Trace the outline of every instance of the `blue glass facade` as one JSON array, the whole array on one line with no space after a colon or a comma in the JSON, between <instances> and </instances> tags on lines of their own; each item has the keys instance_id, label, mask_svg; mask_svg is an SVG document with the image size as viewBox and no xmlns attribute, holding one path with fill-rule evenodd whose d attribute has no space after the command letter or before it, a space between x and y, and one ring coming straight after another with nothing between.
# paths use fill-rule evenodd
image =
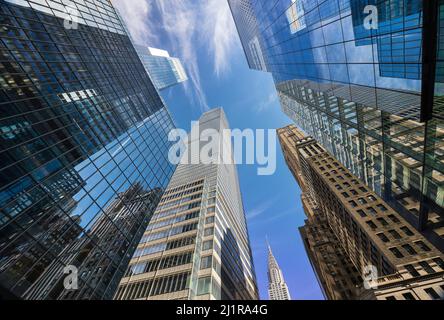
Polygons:
<instances>
[{"instance_id":1,"label":"blue glass facade","mask_svg":"<svg viewBox=\"0 0 444 320\"><path fill-rule=\"evenodd\" d=\"M357 176L381 196L415 226L424 231L437 246L444 250L444 198L443 117L438 110L442 99L441 54L439 49L436 61L430 61L438 68L435 84L435 115L425 121L423 74L424 49L428 47L423 41L423 0L388 0L384 1L362 0L228 0L248 59L252 57L247 45L254 38L258 39L266 68L257 68L251 60L250 67L271 72L274 78L284 112L301 128L316 139ZM439 33L437 37L438 47L441 48L442 38Z\"/></svg>"},{"instance_id":2,"label":"blue glass facade","mask_svg":"<svg viewBox=\"0 0 444 320\"><path fill-rule=\"evenodd\" d=\"M144 66L155 86L158 90L162 90L185 81L187 80L187 77L183 67L179 59L177 58L170 57L167 51L136 45L134 46Z\"/></svg>"},{"instance_id":3,"label":"blue glass facade","mask_svg":"<svg viewBox=\"0 0 444 320\"><path fill-rule=\"evenodd\" d=\"M143 66L121 22L109 1L96 0L91 2L75 1L78 26L67 29L62 5L51 2L44 6L26 1L0 1L0 71L1 75L0 106L0 298L57 299L111 299L174 170L167 157L170 144L167 137L174 125L169 113ZM78 269L78 288L73 291L64 287L64 269L68 266Z\"/></svg>"}]
</instances>

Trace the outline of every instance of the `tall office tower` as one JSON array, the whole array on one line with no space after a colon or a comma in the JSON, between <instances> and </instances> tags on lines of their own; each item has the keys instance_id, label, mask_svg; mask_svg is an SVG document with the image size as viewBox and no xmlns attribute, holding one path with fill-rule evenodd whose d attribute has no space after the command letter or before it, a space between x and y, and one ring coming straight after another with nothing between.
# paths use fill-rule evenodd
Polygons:
<instances>
[{"instance_id":1,"label":"tall office tower","mask_svg":"<svg viewBox=\"0 0 444 320\"><path fill-rule=\"evenodd\" d=\"M277 130L282 148L289 167L296 177L305 197L304 201L306 213L309 218L307 225L303 230L310 229L309 234L319 233L318 238L324 237L334 244L338 244L342 249L338 251L331 250L324 252L334 246L313 246L310 238L306 247L310 258L319 279L328 298L341 298L333 291L344 291L349 298L362 299L431 299L444 298L444 255L429 242L421 233L410 227L402 216L394 210L347 169L313 138L305 135L293 125ZM342 261L331 271L338 272L338 278L326 276L326 270L332 260ZM351 290L350 281L358 285L360 272L368 286L363 282L360 289ZM314 218L324 221L323 227L316 228ZM348 278L347 283L333 283L342 278Z\"/></svg>"},{"instance_id":2,"label":"tall office tower","mask_svg":"<svg viewBox=\"0 0 444 320\"><path fill-rule=\"evenodd\" d=\"M444 80L443 53L444 2L436 0L386 0L380 1L348 0L339 1L285 0L272 1L260 0L229 0L232 11L250 67L271 72L274 79L283 110L297 125L313 137L356 176L381 197L440 249L444 251L444 169L443 165L444 137L443 84Z\"/></svg>"},{"instance_id":3,"label":"tall office tower","mask_svg":"<svg viewBox=\"0 0 444 320\"><path fill-rule=\"evenodd\" d=\"M270 245L268 245L268 278L269 282L268 291L270 300L292 300L289 292L288 287L285 281L281 270L274 256Z\"/></svg>"},{"instance_id":4,"label":"tall office tower","mask_svg":"<svg viewBox=\"0 0 444 320\"><path fill-rule=\"evenodd\" d=\"M7 0L1 2L1 58L0 176L0 298L59 299L111 299L140 239L174 171L174 167L168 160L168 151L172 143L167 141L168 134L174 126L168 111L147 74L122 24L110 2L105 0L69 1L70 7L52 1L44 2Z\"/></svg>"},{"instance_id":5,"label":"tall office tower","mask_svg":"<svg viewBox=\"0 0 444 320\"><path fill-rule=\"evenodd\" d=\"M170 57L168 52L164 50L148 47L137 45L135 45L136 50L146 70L149 74L154 84L158 90L162 90L185 81L188 79L185 71L179 59L177 58Z\"/></svg>"},{"instance_id":6,"label":"tall office tower","mask_svg":"<svg viewBox=\"0 0 444 320\"><path fill-rule=\"evenodd\" d=\"M115 298L120 300L173 299L204 300L249 300L258 298L254 268L249 242L248 231L239 186L236 165L220 161L225 157L231 160L231 140L222 136L223 130L230 128L222 109L214 109L202 115L197 125L193 127L186 146L186 151L174 174L172 179L131 261L125 276L122 280ZM199 161L199 152L208 154L213 160L208 162ZM214 147L210 150L205 146L211 140Z\"/></svg>"}]
</instances>

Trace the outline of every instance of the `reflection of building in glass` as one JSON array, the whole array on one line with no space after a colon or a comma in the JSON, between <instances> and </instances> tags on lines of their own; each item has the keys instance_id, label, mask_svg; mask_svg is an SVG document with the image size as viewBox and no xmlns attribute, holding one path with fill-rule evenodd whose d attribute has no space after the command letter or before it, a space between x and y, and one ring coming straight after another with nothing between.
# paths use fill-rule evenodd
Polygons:
<instances>
[{"instance_id":1,"label":"reflection of building in glass","mask_svg":"<svg viewBox=\"0 0 444 320\"><path fill-rule=\"evenodd\" d=\"M269 282L268 291L270 300L291 300L291 298L287 285L285 281L281 270L274 256L270 245L268 245L268 278Z\"/></svg>"},{"instance_id":2,"label":"reflection of building in glass","mask_svg":"<svg viewBox=\"0 0 444 320\"><path fill-rule=\"evenodd\" d=\"M306 27L305 21L304 10L302 5L302 1L298 0L292 0L292 5L286 10L286 14L288 22L290 26L290 29L292 34L297 32L301 30Z\"/></svg>"},{"instance_id":3,"label":"reflection of building in glass","mask_svg":"<svg viewBox=\"0 0 444 320\"><path fill-rule=\"evenodd\" d=\"M300 0L306 28L295 32L282 26L290 24L285 13L292 4L287 0L282 0L272 3L268 1L229 0L241 40L244 44L249 42L253 35L258 38L262 49L263 58L274 78L284 112L301 128L314 137L351 171L376 192L414 226L425 233L440 250L444 250L444 121L440 113L442 102L442 71L439 64L443 58L441 53L442 27L430 32L433 12L442 21L441 10L431 6L437 1L366 1L354 0L340 1L328 0L321 3L308 0ZM364 10L367 5L376 5L378 13L378 30L367 30L364 26L364 20L367 15ZM424 35L431 36L437 43L437 56L430 55L432 41L423 44ZM428 52L429 62L425 69L421 61ZM252 55L247 52L246 56L249 61ZM247 29L248 33L240 32Z\"/></svg>"},{"instance_id":4,"label":"reflection of building in glass","mask_svg":"<svg viewBox=\"0 0 444 320\"><path fill-rule=\"evenodd\" d=\"M131 255L134 241L140 238L162 194L162 189L145 192L140 184L136 184L114 199L98 217L87 234L70 243L59 256L63 263L56 261L51 264L25 295L27 299L92 299L111 298L115 291L119 282L125 271ZM79 288L75 290L65 290L63 286L65 266L73 266L77 268L79 277Z\"/></svg>"},{"instance_id":5,"label":"reflection of building in glass","mask_svg":"<svg viewBox=\"0 0 444 320\"><path fill-rule=\"evenodd\" d=\"M391 2L387 1L365 0L355 0L349 2L351 7L354 35L356 45L370 45L375 41L377 50L378 71L382 77L389 77L421 80L422 48L422 1L414 0L395 1ZM377 20L371 22L377 24L371 28L365 27L364 21L371 13L376 14ZM364 9L368 6L372 6L378 10L376 12L372 9L367 12Z\"/></svg>"},{"instance_id":6,"label":"reflection of building in glass","mask_svg":"<svg viewBox=\"0 0 444 320\"><path fill-rule=\"evenodd\" d=\"M165 189L174 169L167 159L170 144L167 140L168 133L174 126L168 112L145 70L124 28L110 3L101 1L90 1L85 5L79 4L77 28L65 28L63 19L67 15L59 10L62 6L53 2L47 3L52 9L26 1L2 1L1 17L7 31L2 36L4 58L1 64L2 93L0 128L2 150L0 157L0 297L23 298L30 289L35 287L52 263L64 266L64 254L79 244L78 235L90 233L92 227L117 196L138 183L145 190ZM97 288L89 284L96 298L112 297L113 292L102 292L103 280ZM91 250L106 251L106 244L91 241ZM138 243L137 234L127 234L121 231L128 240ZM110 277L107 281L119 281Z\"/></svg>"},{"instance_id":7,"label":"reflection of building in glass","mask_svg":"<svg viewBox=\"0 0 444 320\"><path fill-rule=\"evenodd\" d=\"M135 45L136 50L145 68L154 84L159 91L187 80L188 79L184 69L179 59L177 58L170 57L168 52L164 50L154 48Z\"/></svg>"},{"instance_id":8,"label":"reflection of building in glass","mask_svg":"<svg viewBox=\"0 0 444 320\"><path fill-rule=\"evenodd\" d=\"M283 152L289 168L295 177L303 192L302 200L307 217L306 226L301 229L307 252L327 299L359 299L398 300L415 299L415 300L444 298L444 255L429 242L421 233L410 227L405 219L372 191L311 137L305 135L302 131L293 125L277 130ZM364 286L363 279L373 288Z\"/></svg>"},{"instance_id":9,"label":"reflection of building in glass","mask_svg":"<svg viewBox=\"0 0 444 320\"><path fill-rule=\"evenodd\" d=\"M246 223L239 186L236 166L232 164L187 164L183 163L178 166L168 187L131 261L125 276L122 280L115 298L119 300L174 299L205 300L217 299L244 300L257 299L257 288ZM228 123L222 109L215 109L202 115L199 121L200 134L213 128L221 133L223 129L228 128ZM221 134L217 140L211 155L212 159L221 159L227 147L231 149L231 144L223 141ZM193 145L200 151L205 142L190 141L187 150ZM191 153L185 153L184 160Z\"/></svg>"}]
</instances>

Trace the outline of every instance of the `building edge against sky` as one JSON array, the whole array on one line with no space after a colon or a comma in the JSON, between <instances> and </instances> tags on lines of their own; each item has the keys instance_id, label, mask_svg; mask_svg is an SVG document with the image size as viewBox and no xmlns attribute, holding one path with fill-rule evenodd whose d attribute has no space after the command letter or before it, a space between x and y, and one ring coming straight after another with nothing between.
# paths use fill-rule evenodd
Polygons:
<instances>
[{"instance_id":1,"label":"building edge against sky","mask_svg":"<svg viewBox=\"0 0 444 320\"><path fill-rule=\"evenodd\" d=\"M134 46L144 66L158 90L163 90L188 80L186 73L179 58L170 57L169 53L165 50L137 45Z\"/></svg>"},{"instance_id":2,"label":"building edge against sky","mask_svg":"<svg viewBox=\"0 0 444 320\"><path fill-rule=\"evenodd\" d=\"M9 80L2 84L1 144L5 147L1 153L0 218L0 297L5 298L48 299L112 299L119 282L174 171L174 166L168 161L167 154L172 144L167 138L174 125L169 113L144 68L118 15L109 1L78 1L78 26L65 28L66 14L56 2L48 2L49 7L26 1L1 1L2 33L1 45L3 49L2 76ZM63 287L64 271L67 266L77 268L79 277L78 290L68 290Z\"/></svg>"},{"instance_id":3,"label":"building edge against sky","mask_svg":"<svg viewBox=\"0 0 444 320\"><path fill-rule=\"evenodd\" d=\"M177 168L165 193L139 245L114 299L123 300L141 300L176 299L199 300L253 300L258 299L256 279L245 216L239 184L236 164L181 164ZM203 114L198 121L199 134L208 134L209 129L215 130L219 133L216 147L212 150L211 158L221 160L227 150L231 150L231 141L225 141L222 131L229 128L223 109L217 108ZM196 142L191 135L183 159L194 157L193 146L200 151L205 145L205 136Z\"/></svg>"},{"instance_id":4,"label":"building edge against sky","mask_svg":"<svg viewBox=\"0 0 444 320\"><path fill-rule=\"evenodd\" d=\"M368 30L364 26L366 1L324 1L320 4L309 0L290 1L228 0L250 68L270 72L273 76L284 112L301 128L311 135L349 169L442 251L444 250L444 115L442 105L443 62L442 27L444 2L440 1L410 1L404 6L405 0L379 1L375 4L378 10L379 24L377 30Z\"/></svg>"}]
</instances>

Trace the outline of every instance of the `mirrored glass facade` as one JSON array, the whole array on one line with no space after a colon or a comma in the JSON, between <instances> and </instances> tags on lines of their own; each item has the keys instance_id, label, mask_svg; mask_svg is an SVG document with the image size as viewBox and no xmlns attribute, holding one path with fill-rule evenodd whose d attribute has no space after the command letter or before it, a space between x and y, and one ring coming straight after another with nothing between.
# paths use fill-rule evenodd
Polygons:
<instances>
[{"instance_id":1,"label":"mirrored glass facade","mask_svg":"<svg viewBox=\"0 0 444 320\"><path fill-rule=\"evenodd\" d=\"M415 226L426 233L437 246L444 250L444 184L442 115L439 111L442 98L442 50L443 2L431 1L437 6L426 10L439 13L435 40L438 48L437 57L427 62L427 69L436 67L436 81L422 82L426 71L423 63L424 53L430 56L430 44L423 41L425 24L431 23L430 14L424 15L423 1L419 0L278 0L274 1L256 0L228 0L248 59L252 56L246 45L254 38L258 39L266 68L257 68L250 60L250 67L271 72L274 78L284 112L301 128L316 139L349 169ZM432 117L427 110L430 87L435 88L434 111ZM424 24L424 16L428 19Z\"/></svg>"},{"instance_id":2,"label":"mirrored glass facade","mask_svg":"<svg viewBox=\"0 0 444 320\"><path fill-rule=\"evenodd\" d=\"M111 299L158 203L174 171L168 160L169 143L167 137L174 125L169 113L144 68L110 1L68 1L76 10L67 19L65 4L53 1L0 1L0 75L0 141L0 298L51 299ZM74 275L73 270L78 274L78 284L64 281L68 275Z\"/></svg>"},{"instance_id":3,"label":"mirrored glass facade","mask_svg":"<svg viewBox=\"0 0 444 320\"><path fill-rule=\"evenodd\" d=\"M168 52L164 50L153 48L137 45L134 46L146 70L150 76L154 84L158 90L162 90L185 81L188 79L184 69L179 59L178 58L170 57Z\"/></svg>"}]
</instances>

